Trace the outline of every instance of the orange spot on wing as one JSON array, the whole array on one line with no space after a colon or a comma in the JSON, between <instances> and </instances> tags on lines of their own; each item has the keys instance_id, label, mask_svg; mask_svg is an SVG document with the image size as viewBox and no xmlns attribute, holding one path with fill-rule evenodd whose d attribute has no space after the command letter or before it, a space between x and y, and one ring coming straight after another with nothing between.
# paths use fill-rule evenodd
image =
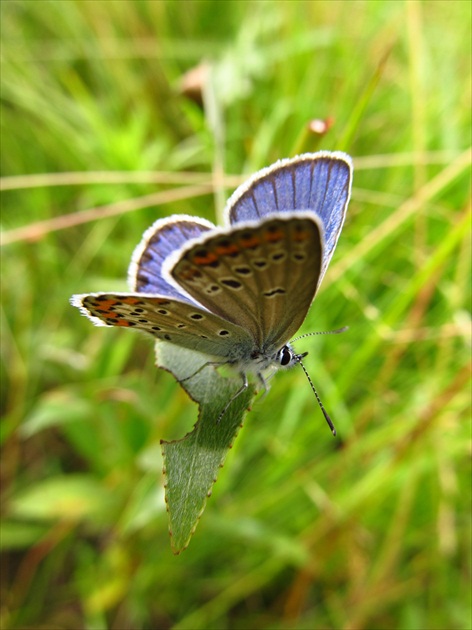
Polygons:
<instances>
[{"instance_id":1,"label":"orange spot on wing","mask_svg":"<svg viewBox=\"0 0 472 630\"><path fill-rule=\"evenodd\" d=\"M256 236L253 236L247 239L242 239L238 242L240 242L240 247L244 248L248 248L255 247L261 244L261 239Z\"/></svg>"},{"instance_id":2,"label":"orange spot on wing","mask_svg":"<svg viewBox=\"0 0 472 630\"><path fill-rule=\"evenodd\" d=\"M117 319L117 321L112 324L114 325L124 327L131 327L132 325L127 320L121 319Z\"/></svg>"},{"instance_id":3,"label":"orange spot on wing","mask_svg":"<svg viewBox=\"0 0 472 630\"><path fill-rule=\"evenodd\" d=\"M295 232L293 236L295 242L300 242L308 240L310 237L310 233L307 231L301 231L299 232Z\"/></svg>"},{"instance_id":4,"label":"orange spot on wing","mask_svg":"<svg viewBox=\"0 0 472 630\"><path fill-rule=\"evenodd\" d=\"M132 297L123 297L121 301L129 305L135 305L141 302L141 300L140 298Z\"/></svg>"},{"instance_id":5,"label":"orange spot on wing","mask_svg":"<svg viewBox=\"0 0 472 630\"><path fill-rule=\"evenodd\" d=\"M99 310L108 311L109 309L117 304L117 301L113 299L108 299L110 300L104 300L98 301L89 305L88 305L86 301L85 305L88 308Z\"/></svg>"},{"instance_id":6,"label":"orange spot on wing","mask_svg":"<svg viewBox=\"0 0 472 630\"><path fill-rule=\"evenodd\" d=\"M217 246L215 249L216 251L219 256L228 255L236 253L238 253L241 251L239 247L234 244L230 244L232 245L224 246Z\"/></svg>"},{"instance_id":7,"label":"orange spot on wing","mask_svg":"<svg viewBox=\"0 0 472 630\"><path fill-rule=\"evenodd\" d=\"M280 231L276 231L278 232L266 232L264 236L265 240L270 243L274 243L284 239L284 233Z\"/></svg>"},{"instance_id":8,"label":"orange spot on wing","mask_svg":"<svg viewBox=\"0 0 472 630\"><path fill-rule=\"evenodd\" d=\"M197 277L201 277L201 272L197 269L194 268L190 266L189 266L185 268L184 268L178 272L178 277L184 280L190 281L191 282Z\"/></svg>"},{"instance_id":9,"label":"orange spot on wing","mask_svg":"<svg viewBox=\"0 0 472 630\"><path fill-rule=\"evenodd\" d=\"M218 256L214 254L210 253L209 253L205 256L194 256L193 259L193 263L200 266L207 265L212 263L218 260Z\"/></svg>"}]
</instances>

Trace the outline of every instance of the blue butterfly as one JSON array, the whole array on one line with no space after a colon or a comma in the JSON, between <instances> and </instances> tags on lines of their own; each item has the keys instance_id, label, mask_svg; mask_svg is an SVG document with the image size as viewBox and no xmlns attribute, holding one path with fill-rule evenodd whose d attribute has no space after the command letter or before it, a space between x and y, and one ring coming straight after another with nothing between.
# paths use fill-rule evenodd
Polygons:
<instances>
[{"instance_id":1,"label":"blue butterfly","mask_svg":"<svg viewBox=\"0 0 472 630\"><path fill-rule=\"evenodd\" d=\"M243 382L235 397L248 386L248 374L255 374L265 386L264 374L271 368L286 368L300 362L305 355L296 353L289 342L304 320L323 278L336 246L344 221L350 196L353 169L351 158L342 152L319 152L282 160L257 172L232 194L225 209L227 227L219 228L205 220L185 215L177 215L156 221L144 234L132 257L129 273L130 293L97 293L73 296L70 302L97 325L120 326L144 331L157 338L207 355L211 364L231 364L240 372Z\"/></svg>"}]
</instances>

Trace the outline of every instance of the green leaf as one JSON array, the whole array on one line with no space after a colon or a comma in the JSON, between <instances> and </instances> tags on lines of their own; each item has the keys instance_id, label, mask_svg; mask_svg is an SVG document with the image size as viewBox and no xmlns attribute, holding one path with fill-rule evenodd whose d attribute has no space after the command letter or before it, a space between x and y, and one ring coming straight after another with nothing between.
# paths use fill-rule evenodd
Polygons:
<instances>
[{"instance_id":1,"label":"green leaf","mask_svg":"<svg viewBox=\"0 0 472 630\"><path fill-rule=\"evenodd\" d=\"M177 554L186 548L197 525L220 468L223 464L228 450L231 446L243 422L244 415L255 393L255 389L251 384L231 401L242 385L242 377L225 377L219 374L213 365L208 365L208 359L203 355L160 341L156 344L157 364L172 373L179 381L193 400L199 404L199 416L193 431L180 440L169 442L162 442L167 507L169 515L169 527L173 552Z\"/></svg>"},{"instance_id":2,"label":"green leaf","mask_svg":"<svg viewBox=\"0 0 472 630\"><path fill-rule=\"evenodd\" d=\"M31 486L13 499L11 506L11 512L14 517L25 519L34 519L38 521L47 521L60 519L75 522L81 520L88 520L95 523L101 519L106 520L110 518L110 511L113 507L114 501L110 494L97 480L90 476L77 474L78 475L62 475L42 480Z\"/></svg>"},{"instance_id":3,"label":"green leaf","mask_svg":"<svg viewBox=\"0 0 472 630\"><path fill-rule=\"evenodd\" d=\"M53 427L76 421L81 421L85 417L90 416L93 411L93 406L91 401L79 397L72 391L66 388L62 388L46 393L38 399L38 403L31 413L20 427L21 435L26 438L30 437L43 430Z\"/></svg>"},{"instance_id":4,"label":"green leaf","mask_svg":"<svg viewBox=\"0 0 472 630\"><path fill-rule=\"evenodd\" d=\"M7 520L0 524L0 551L27 549L38 543L43 536L47 533L48 528L42 524L32 523L25 523L14 520Z\"/></svg>"}]
</instances>

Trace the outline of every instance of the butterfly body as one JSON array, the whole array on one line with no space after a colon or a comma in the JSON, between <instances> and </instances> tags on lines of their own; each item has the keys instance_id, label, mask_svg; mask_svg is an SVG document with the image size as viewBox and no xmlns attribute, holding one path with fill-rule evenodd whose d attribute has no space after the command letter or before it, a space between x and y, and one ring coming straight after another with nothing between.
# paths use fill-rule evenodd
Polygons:
<instances>
[{"instance_id":1,"label":"butterfly body","mask_svg":"<svg viewBox=\"0 0 472 630\"><path fill-rule=\"evenodd\" d=\"M156 221L145 233L133 255L129 271L130 293L98 293L73 296L71 302L97 325L133 328L143 331L157 338L206 355L209 363L233 365L245 378L248 373L256 374L265 383L263 374L270 369L290 367L301 359L288 343L304 320L326 270L343 224L350 193L352 168L349 156L342 153L319 152L281 161L257 173L238 189L229 200L226 210L229 226L220 229L205 220L182 215Z\"/></svg>"}]
</instances>

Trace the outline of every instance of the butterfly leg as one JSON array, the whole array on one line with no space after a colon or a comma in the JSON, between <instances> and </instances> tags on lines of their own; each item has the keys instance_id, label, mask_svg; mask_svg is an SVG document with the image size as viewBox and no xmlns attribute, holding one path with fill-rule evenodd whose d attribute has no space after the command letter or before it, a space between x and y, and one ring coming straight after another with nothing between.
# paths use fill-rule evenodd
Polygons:
<instances>
[{"instance_id":1,"label":"butterfly leg","mask_svg":"<svg viewBox=\"0 0 472 630\"><path fill-rule=\"evenodd\" d=\"M258 372L257 376L262 386L263 392L262 396L261 400L262 399L268 394L270 387L267 381L264 377L261 372Z\"/></svg>"},{"instance_id":2,"label":"butterfly leg","mask_svg":"<svg viewBox=\"0 0 472 630\"><path fill-rule=\"evenodd\" d=\"M241 372L240 374L243 382L240 388L233 395L220 413L217 420L217 424L219 424L232 402L242 393L248 388L248 381L246 373Z\"/></svg>"},{"instance_id":3,"label":"butterfly leg","mask_svg":"<svg viewBox=\"0 0 472 630\"><path fill-rule=\"evenodd\" d=\"M199 367L195 372L186 377L177 381L180 383L182 383L192 378L198 374L205 368L210 366L212 367L216 367L227 364L229 362L214 362L208 361L210 362L206 362Z\"/></svg>"}]
</instances>

